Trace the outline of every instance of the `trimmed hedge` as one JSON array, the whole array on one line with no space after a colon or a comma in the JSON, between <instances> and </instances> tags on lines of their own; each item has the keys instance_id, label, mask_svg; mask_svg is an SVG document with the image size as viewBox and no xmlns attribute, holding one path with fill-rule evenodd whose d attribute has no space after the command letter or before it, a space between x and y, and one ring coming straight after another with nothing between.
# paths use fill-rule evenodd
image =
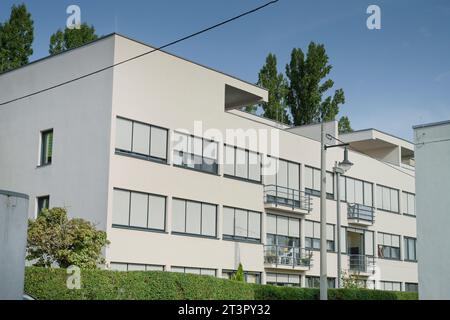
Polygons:
<instances>
[{"instance_id":1,"label":"trimmed hedge","mask_svg":"<svg viewBox=\"0 0 450 320\"><path fill-rule=\"evenodd\" d=\"M319 289L280 287L268 285L258 285L250 284L212 277L168 272L119 272L104 270L82 270L81 275L81 290L69 290L66 286L67 275L65 269L52 269L28 267L25 273L25 292L39 300L319 300ZM355 289L329 289L329 300L417 300L417 293L391 292L375 290Z\"/></svg>"}]
</instances>

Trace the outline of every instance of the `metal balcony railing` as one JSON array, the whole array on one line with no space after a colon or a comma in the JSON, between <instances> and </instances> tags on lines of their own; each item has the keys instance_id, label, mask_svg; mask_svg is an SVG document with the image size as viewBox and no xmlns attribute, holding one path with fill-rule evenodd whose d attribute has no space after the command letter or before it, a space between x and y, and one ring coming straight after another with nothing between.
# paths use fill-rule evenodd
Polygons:
<instances>
[{"instance_id":1,"label":"metal balcony railing","mask_svg":"<svg viewBox=\"0 0 450 320\"><path fill-rule=\"evenodd\" d=\"M352 203L354 204L348 204L348 219L355 219L360 220L374 224L374 208L369 206L361 205L363 204Z\"/></svg>"},{"instance_id":2,"label":"metal balcony railing","mask_svg":"<svg viewBox=\"0 0 450 320\"><path fill-rule=\"evenodd\" d=\"M293 209L300 209L308 211L308 214L312 209L312 201L310 195L298 190L282 187L275 185L264 185L264 202L289 207Z\"/></svg>"},{"instance_id":3,"label":"metal balcony railing","mask_svg":"<svg viewBox=\"0 0 450 320\"><path fill-rule=\"evenodd\" d=\"M349 270L354 272L367 273L374 271L375 263L375 258L371 256L350 254L349 257Z\"/></svg>"},{"instance_id":4,"label":"metal balcony railing","mask_svg":"<svg viewBox=\"0 0 450 320\"><path fill-rule=\"evenodd\" d=\"M266 263L277 265L296 267L311 267L312 257L313 255L311 250L306 249L297 247L287 246L269 245L264 246L264 258Z\"/></svg>"}]
</instances>

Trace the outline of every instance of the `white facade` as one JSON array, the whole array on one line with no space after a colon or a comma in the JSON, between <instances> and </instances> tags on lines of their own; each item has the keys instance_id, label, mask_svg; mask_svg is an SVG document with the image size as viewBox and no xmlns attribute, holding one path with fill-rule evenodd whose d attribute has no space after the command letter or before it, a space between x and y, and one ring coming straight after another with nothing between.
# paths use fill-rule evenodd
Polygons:
<instances>
[{"instance_id":1,"label":"white facade","mask_svg":"<svg viewBox=\"0 0 450 320\"><path fill-rule=\"evenodd\" d=\"M414 127L415 135L417 173L416 177L417 187L418 236L420 240L418 244L419 270L419 278L420 282L419 299L450 299L450 276L447 271L450 264L450 243L448 239L448 232L450 225L450 199L449 195L450 185L450 121L423 125Z\"/></svg>"},{"instance_id":2,"label":"white facade","mask_svg":"<svg viewBox=\"0 0 450 320\"><path fill-rule=\"evenodd\" d=\"M111 244L104 250L108 266L118 269L160 269L226 276L242 263L250 281L310 286L319 274L319 252L313 248L311 265L307 266L310 247L315 247L318 237L314 222L319 222L320 209L317 194L317 169L320 165L320 143L314 139L314 128L307 128L307 138L301 128L289 128L278 123L233 109L268 99L266 90L224 74L164 52L156 52L71 83L0 107L0 148L7 151L0 154L0 189L10 189L30 195L29 217L37 216L38 199L49 195L50 206L68 207L69 214L90 220L106 231ZM349 269L350 261L361 277L381 288L411 290L418 282L415 254L405 250L407 239L414 248L416 235L414 170L403 166L413 149L412 144L386 134L366 136L361 140L345 135L352 147L349 159L355 164L341 183L343 239L343 270ZM151 47L115 34L82 47L32 64L0 76L0 101L4 102L83 75L148 51ZM335 162L342 160L343 151L340 147L328 150L327 160L328 180L327 220L329 233L328 276L336 279L336 183L332 173ZM260 159L263 167L279 158L278 175L260 175L261 165L230 165L225 159ZM39 166L42 153L42 132L53 129L51 165ZM374 221L347 219L348 204L357 203L356 212L362 218L374 208ZM258 144L249 139L233 141L228 133L232 128L248 136L256 135ZM182 166L192 153L202 161L194 170ZM397 163L384 157L389 148L399 150ZM197 137L187 139L179 133L185 131ZM181 146L180 142L193 143L192 148ZM311 211L305 205L309 198L311 202Z\"/></svg>"}]
</instances>

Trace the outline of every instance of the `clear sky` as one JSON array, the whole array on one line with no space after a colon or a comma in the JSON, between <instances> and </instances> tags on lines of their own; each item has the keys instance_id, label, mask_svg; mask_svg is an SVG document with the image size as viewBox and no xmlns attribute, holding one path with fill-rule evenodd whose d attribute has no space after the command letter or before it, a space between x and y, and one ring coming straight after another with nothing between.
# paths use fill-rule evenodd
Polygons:
<instances>
[{"instance_id":1,"label":"clear sky","mask_svg":"<svg viewBox=\"0 0 450 320\"><path fill-rule=\"evenodd\" d=\"M387 1L345 0L339 1L327 0L280 0L277 4L216 30L168 48L169 51L251 82L256 82L258 73L268 53L276 53L280 69L283 73L293 47L306 49L310 40L325 44L333 69L330 76L335 82L335 88L343 88L346 96L346 102L341 108L341 115L348 115L354 129L376 128L407 139L412 139L412 125L450 119L450 0L393 0ZM67 17L66 9L71 3L81 6L82 21L94 25L99 35L117 32L155 46L159 46L264 3L264 0L49 0L0 0L0 22L8 17L12 4L25 3L32 14L35 23L34 60L47 56L50 35L59 28L64 28ZM366 9L371 3L381 7L381 30L368 30L366 26Z\"/></svg>"}]
</instances>

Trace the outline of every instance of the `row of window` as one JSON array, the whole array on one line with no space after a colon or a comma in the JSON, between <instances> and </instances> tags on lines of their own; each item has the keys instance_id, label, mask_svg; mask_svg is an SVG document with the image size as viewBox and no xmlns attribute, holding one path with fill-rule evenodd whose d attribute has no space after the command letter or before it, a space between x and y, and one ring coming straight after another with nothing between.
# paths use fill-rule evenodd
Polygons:
<instances>
[{"instance_id":1,"label":"row of window","mask_svg":"<svg viewBox=\"0 0 450 320\"><path fill-rule=\"evenodd\" d=\"M156 126L118 117L117 121L116 152L167 162L168 130ZM214 141L174 131L173 160L174 165L216 174L218 173L218 143ZM224 175L260 183L262 182L262 161L261 154L229 145L224 145ZM268 185L274 185L280 188L281 193L300 189L300 164L268 156L265 164L266 168L278 168L275 173L266 175L264 183ZM356 203L373 207L373 184L365 181L344 176L340 179L341 200L351 203ZM399 213L399 190L377 185L378 209ZM316 196L320 196L320 170L316 168L305 166L304 182L306 193ZM415 216L414 194L403 192L402 200L403 213ZM332 172L327 172L327 194L328 198L334 198L334 176ZM53 132L43 132L42 141L52 141ZM43 148L48 144L43 143Z\"/></svg>"}]
</instances>

